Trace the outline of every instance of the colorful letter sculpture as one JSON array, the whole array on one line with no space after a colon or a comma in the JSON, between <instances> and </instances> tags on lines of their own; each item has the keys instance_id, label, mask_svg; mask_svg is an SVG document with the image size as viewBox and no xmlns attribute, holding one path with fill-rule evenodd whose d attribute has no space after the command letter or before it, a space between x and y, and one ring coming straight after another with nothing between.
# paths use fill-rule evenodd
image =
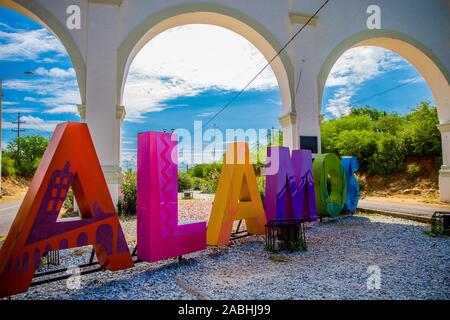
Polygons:
<instances>
[{"instance_id":1,"label":"colorful letter sculpture","mask_svg":"<svg viewBox=\"0 0 450 320\"><path fill-rule=\"evenodd\" d=\"M244 219L246 223L247 229L250 234L264 234L265 230L266 218L264 209L257 185L254 169L250 161L248 145L242 142L228 144L225 159L219 179L216 195L215 196L207 230L207 241L208 245L218 246L227 244L230 240L230 236L233 228L234 221Z\"/></svg>"},{"instance_id":2,"label":"colorful letter sculpture","mask_svg":"<svg viewBox=\"0 0 450 320\"><path fill-rule=\"evenodd\" d=\"M346 200L345 204L344 209L349 212L355 212L357 208L360 196L360 191L358 182L355 177L355 172L357 172L359 168L358 159L353 156L348 157L344 157L340 160L343 166L346 174L347 184L347 191Z\"/></svg>"},{"instance_id":3,"label":"colorful letter sculpture","mask_svg":"<svg viewBox=\"0 0 450 320\"><path fill-rule=\"evenodd\" d=\"M315 182L315 187L317 211L320 216L327 216L336 217L342 212L346 199L347 188L346 175L340 160L335 154L321 154L316 157L313 163L313 167ZM328 186L330 186L330 191L328 190Z\"/></svg>"},{"instance_id":4,"label":"colorful letter sculpture","mask_svg":"<svg viewBox=\"0 0 450 320\"><path fill-rule=\"evenodd\" d=\"M133 262L102 172L87 125L82 123L65 123L57 126L21 206L0 252L0 296L3 297L27 291L42 256L49 251L89 245L93 245L100 264L104 269L117 270L132 267ZM70 186L71 186L80 209L80 218L58 220L58 215Z\"/></svg>"},{"instance_id":5,"label":"colorful letter sculpture","mask_svg":"<svg viewBox=\"0 0 450 320\"><path fill-rule=\"evenodd\" d=\"M138 161L137 165L138 175L137 186L138 190L137 201L137 252L139 259L149 262L154 262L206 249L206 222L200 222L178 225L178 188L177 143L176 136L168 133L146 132L138 135Z\"/></svg>"},{"instance_id":6,"label":"colorful letter sculpture","mask_svg":"<svg viewBox=\"0 0 450 320\"><path fill-rule=\"evenodd\" d=\"M312 156L310 151L304 150L294 150L291 159L289 148L285 147L272 147L268 149L268 159L270 159L270 166L276 166L279 170L268 170L266 177L266 191L265 206L267 221L278 219L301 219L304 221L315 221L317 218L317 213L315 200L314 181L312 170Z\"/></svg>"}]
</instances>

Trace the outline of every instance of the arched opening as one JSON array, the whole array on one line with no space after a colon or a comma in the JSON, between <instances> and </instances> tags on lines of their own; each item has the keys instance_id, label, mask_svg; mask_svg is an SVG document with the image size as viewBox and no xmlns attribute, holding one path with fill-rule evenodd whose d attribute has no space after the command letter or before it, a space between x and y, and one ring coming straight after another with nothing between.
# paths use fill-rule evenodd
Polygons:
<instances>
[{"instance_id":1,"label":"arched opening","mask_svg":"<svg viewBox=\"0 0 450 320\"><path fill-rule=\"evenodd\" d=\"M442 139L442 165L439 175L440 198L444 201L450 201L450 185L448 181L449 148L448 125L450 113L450 104L449 75L448 71L437 57L428 49L409 36L388 30L377 30L357 34L344 41L330 53L322 67L318 80L320 108L324 106L336 117L349 114L353 107L362 107L366 105L371 105L371 101L382 95L392 95L396 91L405 90L406 86L418 88L414 95L422 94L423 100L429 100L437 106L436 123L431 126L432 134L435 138L439 139L439 132L436 127L441 131ZM399 61L408 65L410 69L414 70L416 79L412 78L397 79L397 86L386 87L382 85L378 87L374 85L363 93L350 92L347 96L338 93L332 98L324 90L327 86L326 82L334 82L333 87L360 84L384 71L378 67L374 70L370 69L372 65L366 64L374 50L383 50ZM345 66L345 60L337 64L341 70L336 70L336 63L340 57L345 57L350 51L355 52L367 51L362 57L357 66L360 70L360 78L354 75L347 74L350 66ZM391 108L390 110L383 110L388 113L393 111L399 113L399 123L406 110ZM408 160L398 156L397 162L404 161L409 168ZM384 148L389 149L387 141L382 142L378 141L378 147L385 142ZM384 162L382 157L372 163ZM420 100L410 106L409 109L418 105ZM385 69L396 68L388 65ZM386 172L392 172L390 168L386 168ZM413 94L403 97L412 98ZM358 98L352 99L355 94ZM370 75L366 80L365 75ZM434 148L430 144L429 149ZM342 107L338 110L338 105Z\"/></svg>"},{"instance_id":2,"label":"arched opening","mask_svg":"<svg viewBox=\"0 0 450 320\"><path fill-rule=\"evenodd\" d=\"M234 32L246 39L268 60L272 59L280 49L282 45L273 34L269 31L259 22L239 11L219 4L205 3L193 3L180 5L163 10L147 18L134 28L120 46L118 53L118 62L117 105L121 106L123 102L125 81L132 61L145 44L163 31L179 26L191 24L206 24L221 27ZM282 106L282 115L278 120L283 128L284 138L284 144L291 147L295 146L296 134L294 98L295 84L295 71L287 52L283 51L270 65L275 75L280 91Z\"/></svg>"},{"instance_id":3,"label":"arched opening","mask_svg":"<svg viewBox=\"0 0 450 320\"><path fill-rule=\"evenodd\" d=\"M62 26L58 26L51 16L38 6L34 6L34 1L24 2L24 7L13 1L0 1L0 77L2 81L2 146L3 152L1 174L4 179L2 186L2 193L5 199L13 201L4 214L11 223L20 205L22 193L26 191L33 175L39 164L47 145L47 140L52 134L57 124L68 121L80 121L77 106L83 102L80 84L80 74L76 72L77 67L83 69L73 59L73 45L65 46L71 40L64 35L65 41L52 30L54 25L58 31L65 32ZM0 234L5 234L8 230L9 224L4 222L0 227Z\"/></svg>"},{"instance_id":4,"label":"arched opening","mask_svg":"<svg viewBox=\"0 0 450 320\"><path fill-rule=\"evenodd\" d=\"M207 141L215 141L218 136L223 136L223 142L230 141L226 134L230 130L236 131L241 130L248 140L251 146L255 146L257 141L266 140L268 136L260 132L278 126L277 120L282 114L281 96L277 80L274 73L270 67L265 70L240 97L206 127L202 127L245 86L247 82L267 64L265 57L247 40L234 32L218 26L203 24L190 24L169 29L157 35L138 53L129 69L129 74L124 91L124 101L127 111L122 138L122 156L135 158L135 139L137 132L152 130L157 131L175 129L190 133L193 156L186 165L202 162L219 162L225 149L225 144L215 144L212 148ZM202 158L198 157L199 151L194 139L205 139L203 147ZM215 129L221 133L217 136L209 137L208 129ZM214 156L206 155L209 146ZM122 161L124 167L129 167L129 161ZM187 156L179 161L187 160ZM184 150L185 155L190 150ZM198 130L201 126L203 133Z\"/></svg>"},{"instance_id":5,"label":"arched opening","mask_svg":"<svg viewBox=\"0 0 450 320\"><path fill-rule=\"evenodd\" d=\"M152 39L157 35L166 30L179 26L191 24L207 24L222 27L240 35L254 45L262 54L268 60L272 59L282 46L275 37L262 25L258 22L236 10L216 4L203 4L194 4L182 5L161 11L141 22L129 35L123 42L119 48L118 67L118 100L119 106L122 102L124 88L127 75L131 64L138 52ZM292 105L294 88L295 87L294 70L290 59L284 50L279 57L272 62L271 66L277 79L281 94L283 114L286 114L294 110Z\"/></svg>"},{"instance_id":6,"label":"arched opening","mask_svg":"<svg viewBox=\"0 0 450 320\"><path fill-rule=\"evenodd\" d=\"M75 72L81 99L81 105L85 105L86 79L86 64L78 48L68 30L56 17L41 5L34 0L0 0L0 6L11 10L31 19L46 29L59 40L69 56Z\"/></svg>"}]
</instances>

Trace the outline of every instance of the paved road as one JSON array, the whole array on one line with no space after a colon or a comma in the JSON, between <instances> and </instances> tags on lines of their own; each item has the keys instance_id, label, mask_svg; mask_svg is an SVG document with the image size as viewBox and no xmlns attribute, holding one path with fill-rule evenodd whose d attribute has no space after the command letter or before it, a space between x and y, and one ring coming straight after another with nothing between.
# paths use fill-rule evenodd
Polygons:
<instances>
[{"instance_id":1,"label":"paved road","mask_svg":"<svg viewBox=\"0 0 450 320\"><path fill-rule=\"evenodd\" d=\"M6 235L19 209L22 200L18 200L20 201L5 202L7 203L0 203L0 235Z\"/></svg>"},{"instance_id":2,"label":"paved road","mask_svg":"<svg viewBox=\"0 0 450 320\"><path fill-rule=\"evenodd\" d=\"M391 212L402 213L413 215L431 217L435 211L446 211L450 212L450 206L439 205L435 205L419 204L398 202L390 201L374 200L360 200L358 207L362 209L375 210Z\"/></svg>"}]
</instances>

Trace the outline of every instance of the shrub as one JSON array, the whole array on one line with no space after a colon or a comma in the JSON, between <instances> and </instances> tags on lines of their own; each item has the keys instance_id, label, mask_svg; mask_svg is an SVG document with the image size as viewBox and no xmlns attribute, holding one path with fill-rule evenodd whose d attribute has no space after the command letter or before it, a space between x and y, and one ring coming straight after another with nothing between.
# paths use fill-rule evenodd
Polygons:
<instances>
[{"instance_id":1,"label":"shrub","mask_svg":"<svg viewBox=\"0 0 450 320\"><path fill-rule=\"evenodd\" d=\"M422 102L418 107L413 110L413 112L406 116L408 123L405 129L405 138L407 139L408 151L408 155L415 156L434 156L438 157L441 156L441 135L437 127L439 123L436 107L430 106L430 102Z\"/></svg>"},{"instance_id":2,"label":"shrub","mask_svg":"<svg viewBox=\"0 0 450 320\"><path fill-rule=\"evenodd\" d=\"M9 142L7 148L6 153L9 158L14 160L14 166L16 174L22 176L29 177L33 176L48 145L48 141L45 137L37 135L33 135L24 137L17 138Z\"/></svg>"},{"instance_id":3,"label":"shrub","mask_svg":"<svg viewBox=\"0 0 450 320\"><path fill-rule=\"evenodd\" d=\"M390 174L394 173L400 170L404 167L403 161L405 157L405 152L402 141L401 139L391 135L380 135L380 138L377 142L377 150L375 154L371 159L369 164L369 168L368 173L372 175L377 174L382 176L386 176Z\"/></svg>"},{"instance_id":4,"label":"shrub","mask_svg":"<svg viewBox=\"0 0 450 320\"><path fill-rule=\"evenodd\" d=\"M359 159L360 170L363 172L367 172L373 156L377 150L377 142L378 136L376 133L366 130L356 131L358 130L348 130L340 133L337 138L336 147L338 151L338 155L343 156L355 156Z\"/></svg>"},{"instance_id":5,"label":"shrub","mask_svg":"<svg viewBox=\"0 0 450 320\"><path fill-rule=\"evenodd\" d=\"M194 186L194 180L191 176L191 175L185 172L178 171L178 192L182 192L186 190L191 190Z\"/></svg>"},{"instance_id":6,"label":"shrub","mask_svg":"<svg viewBox=\"0 0 450 320\"><path fill-rule=\"evenodd\" d=\"M2 153L1 166L2 166L1 171L2 176L11 176L15 174L15 167L14 160L10 158L8 154L4 152Z\"/></svg>"},{"instance_id":7,"label":"shrub","mask_svg":"<svg viewBox=\"0 0 450 320\"><path fill-rule=\"evenodd\" d=\"M418 165L414 163L412 163L407 166L407 168L406 175L408 180L412 180L410 181L417 179L420 175L422 171L422 168Z\"/></svg>"},{"instance_id":8,"label":"shrub","mask_svg":"<svg viewBox=\"0 0 450 320\"><path fill-rule=\"evenodd\" d=\"M119 215L136 215L137 191L137 179L136 172L131 169L127 169L124 173L122 177L121 185L122 193L122 197L118 203L118 211Z\"/></svg>"},{"instance_id":9,"label":"shrub","mask_svg":"<svg viewBox=\"0 0 450 320\"><path fill-rule=\"evenodd\" d=\"M257 184L260 195L263 202L264 204L265 196L265 184L266 180L265 177L261 176L262 177L257 177Z\"/></svg>"},{"instance_id":10,"label":"shrub","mask_svg":"<svg viewBox=\"0 0 450 320\"><path fill-rule=\"evenodd\" d=\"M74 210L74 195L72 189L69 189L69 191L67 193L65 200L64 199L63 207L67 213L72 213Z\"/></svg>"}]
</instances>

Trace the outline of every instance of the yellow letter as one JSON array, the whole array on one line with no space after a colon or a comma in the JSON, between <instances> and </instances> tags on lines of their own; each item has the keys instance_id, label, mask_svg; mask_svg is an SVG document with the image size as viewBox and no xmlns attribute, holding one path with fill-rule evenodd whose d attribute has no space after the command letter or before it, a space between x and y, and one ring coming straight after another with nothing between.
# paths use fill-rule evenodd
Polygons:
<instances>
[{"instance_id":1,"label":"yellow letter","mask_svg":"<svg viewBox=\"0 0 450 320\"><path fill-rule=\"evenodd\" d=\"M258 189L254 169L250 161L248 143L240 142L228 144L224 162L218 184L207 229L207 245L224 245L229 242L234 221L237 220L245 219L247 229L250 234L264 234L265 230L266 218L264 209Z\"/></svg>"}]
</instances>

